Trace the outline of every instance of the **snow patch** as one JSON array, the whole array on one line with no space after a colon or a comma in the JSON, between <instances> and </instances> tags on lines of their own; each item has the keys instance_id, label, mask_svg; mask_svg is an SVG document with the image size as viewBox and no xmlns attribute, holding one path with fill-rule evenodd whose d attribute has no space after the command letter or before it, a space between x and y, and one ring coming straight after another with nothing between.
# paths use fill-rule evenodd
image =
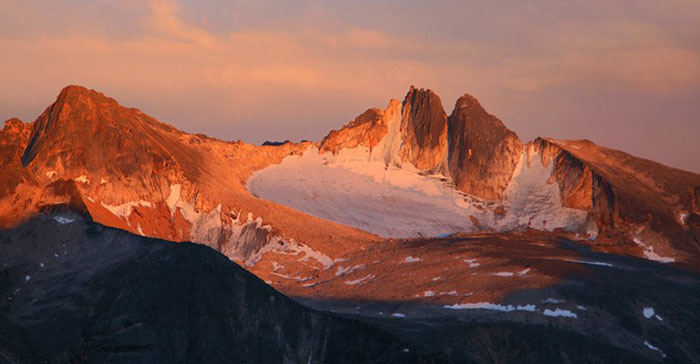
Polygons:
<instances>
[{"instance_id":1,"label":"snow patch","mask_svg":"<svg viewBox=\"0 0 700 364\"><path fill-rule=\"evenodd\" d=\"M495 276L506 277L511 277L516 276L521 277L527 275L531 269L532 268L526 268L526 269L516 272L506 272L508 271L492 273L491 275Z\"/></svg>"},{"instance_id":2,"label":"snow patch","mask_svg":"<svg viewBox=\"0 0 700 364\"><path fill-rule=\"evenodd\" d=\"M375 275L371 274L369 274L361 278L354 280L346 281L345 284L350 285L355 285L362 284L367 282L375 277Z\"/></svg>"},{"instance_id":3,"label":"snow patch","mask_svg":"<svg viewBox=\"0 0 700 364\"><path fill-rule=\"evenodd\" d=\"M577 314L565 309L555 308L554 310L548 309L543 310L543 315L553 317L562 317L573 318L577 318Z\"/></svg>"},{"instance_id":4,"label":"snow patch","mask_svg":"<svg viewBox=\"0 0 700 364\"><path fill-rule=\"evenodd\" d=\"M675 259L671 257L664 257L659 255L654 251L654 247L650 245L646 245L639 237L633 237L634 243L638 245L644 249L644 258L662 263L668 263L675 262Z\"/></svg>"},{"instance_id":5,"label":"snow patch","mask_svg":"<svg viewBox=\"0 0 700 364\"><path fill-rule=\"evenodd\" d=\"M457 296L458 294L459 293L455 290L447 292L440 292L439 295L440 295Z\"/></svg>"},{"instance_id":6,"label":"snow patch","mask_svg":"<svg viewBox=\"0 0 700 364\"><path fill-rule=\"evenodd\" d=\"M423 294L424 297L431 297L435 296L435 292L431 290L427 290L429 291L425 291Z\"/></svg>"},{"instance_id":7,"label":"snow patch","mask_svg":"<svg viewBox=\"0 0 700 364\"><path fill-rule=\"evenodd\" d=\"M365 264L361 264L361 265L352 266L348 267L338 266L337 270L335 274L337 276L348 274L353 272L357 270L363 269L365 268Z\"/></svg>"},{"instance_id":8,"label":"snow patch","mask_svg":"<svg viewBox=\"0 0 700 364\"><path fill-rule=\"evenodd\" d=\"M546 299L541 301L541 303L546 304L555 304L567 302L564 300L556 299L552 298L548 298Z\"/></svg>"},{"instance_id":9,"label":"snow patch","mask_svg":"<svg viewBox=\"0 0 700 364\"><path fill-rule=\"evenodd\" d=\"M409 256L405 258L404 263L408 263L421 262L422 260L422 259L418 257Z\"/></svg>"},{"instance_id":10,"label":"snow patch","mask_svg":"<svg viewBox=\"0 0 700 364\"><path fill-rule=\"evenodd\" d=\"M50 178L48 179L53 179L57 174L57 172L55 171L48 171L46 172L45 173L46 177Z\"/></svg>"},{"instance_id":11,"label":"snow patch","mask_svg":"<svg viewBox=\"0 0 700 364\"><path fill-rule=\"evenodd\" d=\"M153 207L152 203L148 201L142 200L137 201L129 202L118 205L109 205L102 203L100 204L108 210L113 214L119 217L126 218L127 220L132 212L133 208L140 206L149 207Z\"/></svg>"},{"instance_id":12,"label":"snow patch","mask_svg":"<svg viewBox=\"0 0 700 364\"><path fill-rule=\"evenodd\" d=\"M85 184L89 184L89 180L87 176L86 175L82 175L74 179L74 181Z\"/></svg>"},{"instance_id":13,"label":"snow patch","mask_svg":"<svg viewBox=\"0 0 700 364\"><path fill-rule=\"evenodd\" d=\"M468 263L470 268L475 268L480 266L480 262L479 264L476 259L465 259L464 262Z\"/></svg>"},{"instance_id":14,"label":"snow patch","mask_svg":"<svg viewBox=\"0 0 700 364\"><path fill-rule=\"evenodd\" d=\"M651 319L653 317L657 319L659 321L663 321L663 318L657 314L655 314L655 312L654 308L650 307L644 307L642 312L644 317L647 319Z\"/></svg>"},{"instance_id":15,"label":"snow patch","mask_svg":"<svg viewBox=\"0 0 700 364\"><path fill-rule=\"evenodd\" d=\"M65 225L66 224L68 224L74 222L74 219L67 218L62 216L53 216L53 218L57 223Z\"/></svg>"},{"instance_id":16,"label":"snow patch","mask_svg":"<svg viewBox=\"0 0 700 364\"><path fill-rule=\"evenodd\" d=\"M532 304L528 304L526 305L518 305L515 310L522 311L535 312L536 310L536 306Z\"/></svg>"},{"instance_id":17,"label":"snow patch","mask_svg":"<svg viewBox=\"0 0 700 364\"><path fill-rule=\"evenodd\" d=\"M536 311L536 306L531 304L523 305L516 305L518 306L508 305L496 304L488 302L479 302L475 303L464 303L452 305L446 305L442 307L449 309L480 309L498 311L502 312L523 311L533 312Z\"/></svg>"},{"instance_id":18,"label":"snow patch","mask_svg":"<svg viewBox=\"0 0 700 364\"><path fill-rule=\"evenodd\" d=\"M600 266L615 267L613 264L602 262L593 261L579 260L571 259L567 259L564 261L570 262L584 264Z\"/></svg>"},{"instance_id":19,"label":"snow patch","mask_svg":"<svg viewBox=\"0 0 700 364\"><path fill-rule=\"evenodd\" d=\"M662 350L648 342L649 341L644 341L644 345L648 348L659 353L664 358L666 357L665 353Z\"/></svg>"},{"instance_id":20,"label":"snow patch","mask_svg":"<svg viewBox=\"0 0 700 364\"><path fill-rule=\"evenodd\" d=\"M406 317L405 314L399 313L392 313L392 315L393 317L404 318Z\"/></svg>"}]
</instances>

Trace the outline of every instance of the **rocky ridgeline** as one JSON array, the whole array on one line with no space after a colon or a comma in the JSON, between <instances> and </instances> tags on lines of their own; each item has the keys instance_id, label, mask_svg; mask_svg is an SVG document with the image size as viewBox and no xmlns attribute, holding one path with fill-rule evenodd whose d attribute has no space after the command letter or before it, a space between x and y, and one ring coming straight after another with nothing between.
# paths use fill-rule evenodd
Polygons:
<instances>
[{"instance_id":1,"label":"rocky ridgeline","mask_svg":"<svg viewBox=\"0 0 700 364\"><path fill-rule=\"evenodd\" d=\"M32 124L10 119L0 134L0 166L5 173L0 179L0 226L9 227L27 219L63 193L63 200L80 200L95 221L144 235L178 241L192 240L212 246L232 258L253 263L270 244L315 256L318 268L349 251L379 238L375 235L310 216L290 208L254 197L245 189L250 174L309 150L313 143L286 143L274 146L256 146L184 133L133 108L126 108L101 93L78 86L68 86ZM582 141L563 141L541 138L525 144L496 117L488 113L470 94L460 97L448 118L438 97L433 91L411 87L403 102L392 100L386 109L369 109L340 130L333 131L316 145L320 153L339 154L368 149L368 157L392 168L402 168L426 175L441 175L456 190L493 206L492 215L508 217L507 190L533 162L552 169L551 176L541 189L556 183L563 207L580 211L589 217L580 220L577 233L594 240L596 248L684 264L697 264L700 253L699 176ZM484 232L492 228L482 221L473 221Z\"/></svg>"}]
</instances>

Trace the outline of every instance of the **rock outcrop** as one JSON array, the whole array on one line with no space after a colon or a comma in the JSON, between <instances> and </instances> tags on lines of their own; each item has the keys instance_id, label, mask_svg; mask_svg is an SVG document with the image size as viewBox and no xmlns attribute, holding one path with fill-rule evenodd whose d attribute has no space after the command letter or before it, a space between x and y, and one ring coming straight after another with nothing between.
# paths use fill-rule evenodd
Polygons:
<instances>
[{"instance_id":1,"label":"rock outcrop","mask_svg":"<svg viewBox=\"0 0 700 364\"><path fill-rule=\"evenodd\" d=\"M444 168L444 164L447 148L447 139L448 131L447 118L440 99L432 90L418 89L411 87L403 102L402 119L400 128L401 144L399 152L402 161L411 164L421 171L439 171Z\"/></svg>"},{"instance_id":2,"label":"rock outcrop","mask_svg":"<svg viewBox=\"0 0 700 364\"><path fill-rule=\"evenodd\" d=\"M502 198L505 190L513 175L514 170L521 156L523 146L515 133L510 130L496 117L488 113L484 109L474 97L466 94L457 100L454 110L448 119L449 157L449 173L454 183L455 187L461 191L489 200L498 200Z\"/></svg>"}]
</instances>

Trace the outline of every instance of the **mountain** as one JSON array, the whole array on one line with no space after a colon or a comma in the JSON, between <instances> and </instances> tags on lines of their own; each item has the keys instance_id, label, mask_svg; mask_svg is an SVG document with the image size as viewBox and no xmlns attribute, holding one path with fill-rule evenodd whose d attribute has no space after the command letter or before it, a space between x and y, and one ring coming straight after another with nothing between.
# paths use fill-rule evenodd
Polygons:
<instances>
[{"instance_id":1,"label":"mountain","mask_svg":"<svg viewBox=\"0 0 700 364\"><path fill-rule=\"evenodd\" d=\"M189 243L174 244L170 242L142 237L94 223L70 210L54 208L30 219L17 228L0 232L0 251L3 263L3 274L0 278L0 361L10 363L50 362L63 363L112 362L186 363L355 363L388 362L438 363L446 361L418 353L414 345L384 331L352 319L320 313L305 308L283 296L251 274L209 248Z\"/></svg>"},{"instance_id":2,"label":"mountain","mask_svg":"<svg viewBox=\"0 0 700 364\"><path fill-rule=\"evenodd\" d=\"M692 343L697 341L695 306L700 268L700 176L581 140L567 141L541 137L526 143L469 95L461 96L448 116L434 91L411 87L403 101L391 100L385 109L370 109L318 142L276 143L260 146L185 133L99 93L79 86L68 86L33 123L10 119L0 134L0 227L11 236L27 229L45 229L35 218L62 205L96 223L145 237L177 242L197 242L216 250L295 301L324 312L336 311L416 345L418 353L430 353L430 337L444 337L444 346L431 353L446 360L488 362L486 353L506 336L520 352L532 353L536 347L513 337L519 334L553 342L541 355L562 362L558 353L599 348L602 354L628 355L628 362L667 360L685 362L699 354ZM653 307L662 319L646 318L646 308ZM412 332L425 332L426 340L417 340ZM506 360L511 351L493 354ZM16 248L30 238L17 238ZM574 350L574 342L589 343ZM119 249L96 243L104 250Z\"/></svg>"}]
</instances>

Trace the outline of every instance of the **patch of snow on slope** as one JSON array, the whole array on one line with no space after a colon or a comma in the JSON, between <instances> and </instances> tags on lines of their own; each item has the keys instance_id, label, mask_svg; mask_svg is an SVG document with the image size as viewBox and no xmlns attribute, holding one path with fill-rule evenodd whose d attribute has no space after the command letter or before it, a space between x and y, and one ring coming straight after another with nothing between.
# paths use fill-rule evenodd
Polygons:
<instances>
[{"instance_id":1,"label":"patch of snow on slope","mask_svg":"<svg viewBox=\"0 0 700 364\"><path fill-rule=\"evenodd\" d=\"M100 204L108 210L113 214L119 217L126 218L127 220L132 212L133 208L139 206L151 207L153 206L151 202L142 200L134 201L125 203L118 205L109 205L102 203Z\"/></svg>"},{"instance_id":2,"label":"patch of snow on slope","mask_svg":"<svg viewBox=\"0 0 700 364\"><path fill-rule=\"evenodd\" d=\"M556 299L552 298L548 298L546 299L541 301L541 303L546 304L555 304L567 302L564 300Z\"/></svg>"},{"instance_id":3,"label":"patch of snow on slope","mask_svg":"<svg viewBox=\"0 0 700 364\"><path fill-rule=\"evenodd\" d=\"M512 305L508 305L496 304L488 302L479 302L475 303L465 303L450 305L446 305L442 307L449 309L479 309L499 311L504 312L521 311L525 311L532 312L536 311L536 306L531 304L514 306Z\"/></svg>"},{"instance_id":4,"label":"patch of snow on slope","mask_svg":"<svg viewBox=\"0 0 700 364\"><path fill-rule=\"evenodd\" d=\"M71 223L75 220L61 216L53 216L53 218L57 223L62 224L66 224Z\"/></svg>"},{"instance_id":5,"label":"patch of snow on slope","mask_svg":"<svg viewBox=\"0 0 700 364\"><path fill-rule=\"evenodd\" d=\"M615 267L615 266L609 263L593 261L578 260L572 259L567 259L564 261L570 262L583 264L600 266Z\"/></svg>"},{"instance_id":6,"label":"patch of snow on slope","mask_svg":"<svg viewBox=\"0 0 700 364\"><path fill-rule=\"evenodd\" d=\"M665 358L666 356L664 352L662 350L655 346L651 344L647 341L644 341L644 345L648 347L647 348L651 349L651 350L659 352L662 357Z\"/></svg>"},{"instance_id":7,"label":"patch of snow on slope","mask_svg":"<svg viewBox=\"0 0 700 364\"><path fill-rule=\"evenodd\" d=\"M440 295L457 296L458 294L459 293L455 290L447 292L440 292L439 295Z\"/></svg>"},{"instance_id":8,"label":"patch of snow on slope","mask_svg":"<svg viewBox=\"0 0 700 364\"><path fill-rule=\"evenodd\" d=\"M668 263L675 262L675 259L670 257L665 257L661 256L654 251L654 247L650 245L646 245L639 237L633 237L633 242L644 249L644 258L662 263Z\"/></svg>"},{"instance_id":9,"label":"patch of snow on slope","mask_svg":"<svg viewBox=\"0 0 700 364\"><path fill-rule=\"evenodd\" d=\"M537 153L528 160L527 153L523 154L502 203L507 210L504 216L494 214L495 205L455 190L443 175L424 175L409 164L402 165L393 158L387 164L386 157L394 153L393 149L387 151L377 147L371 151L364 147L340 150L337 154L319 152L316 147L310 147L301 155L288 156L280 163L255 172L248 181L247 189L255 196L283 204L319 217L358 228L387 238L404 238L429 237L477 230L470 217L475 217L484 226L503 231L531 228L549 230L560 228L567 230L581 230L585 227L587 212L563 207L557 182L549 183L553 164L544 167Z\"/></svg>"},{"instance_id":10,"label":"patch of snow on slope","mask_svg":"<svg viewBox=\"0 0 700 364\"><path fill-rule=\"evenodd\" d=\"M480 262L479 264L476 259L465 259L464 262L468 263L470 268L475 268L480 266Z\"/></svg>"},{"instance_id":11,"label":"patch of snow on slope","mask_svg":"<svg viewBox=\"0 0 700 364\"><path fill-rule=\"evenodd\" d=\"M405 258L404 263L408 263L421 262L422 260L422 259L418 257L409 256Z\"/></svg>"},{"instance_id":12,"label":"patch of snow on slope","mask_svg":"<svg viewBox=\"0 0 700 364\"><path fill-rule=\"evenodd\" d=\"M577 314L572 312L571 311L558 308L553 309L555 310L547 309L543 310L543 315L553 317L562 317L573 318L577 318Z\"/></svg>"},{"instance_id":13,"label":"patch of snow on slope","mask_svg":"<svg viewBox=\"0 0 700 364\"><path fill-rule=\"evenodd\" d=\"M272 252L280 254L301 256L300 261L306 261L310 259L314 259L326 269L330 269L336 263L328 256L292 239L287 240L283 240L274 236L270 241L248 258L245 262L245 266L253 266L268 252ZM281 241L285 244L280 244Z\"/></svg>"},{"instance_id":14,"label":"patch of snow on slope","mask_svg":"<svg viewBox=\"0 0 700 364\"><path fill-rule=\"evenodd\" d=\"M574 209L563 207L558 183L550 181L553 170L553 163L549 163L547 167L542 164L540 155L530 147L530 151L524 150L509 184L505 191L505 200L509 202L507 206L507 211L503 219L498 221L494 224L498 230L505 231L515 229L531 228L541 230L552 230L556 228L561 228L572 231L581 229L585 226L588 213L583 210Z\"/></svg>"},{"instance_id":15,"label":"patch of snow on slope","mask_svg":"<svg viewBox=\"0 0 700 364\"><path fill-rule=\"evenodd\" d=\"M346 281L345 284L350 285L356 285L360 284L365 283L375 277L375 275L371 274L369 274L361 278L354 280Z\"/></svg>"},{"instance_id":16,"label":"patch of snow on slope","mask_svg":"<svg viewBox=\"0 0 700 364\"><path fill-rule=\"evenodd\" d=\"M521 277L527 275L527 273L532 269L528 268L518 272L506 272L508 271L492 273L491 275L495 276L506 277L510 277L517 276Z\"/></svg>"},{"instance_id":17,"label":"patch of snow on slope","mask_svg":"<svg viewBox=\"0 0 700 364\"><path fill-rule=\"evenodd\" d=\"M302 245L292 243L288 246L283 247L271 243L282 241L271 236L272 227L268 225L263 225L262 217L254 218L252 213L248 213L246 221L242 221L241 213L229 213L231 220L224 222L222 215L222 204L218 205L209 211L200 211L195 207L196 199L189 201L182 198L182 185L174 184L170 186L170 193L164 202L173 216L178 212L190 223L190 237L183 236L179 238L193 241L211 246L222 246L221 252L230 258L245 261L245 265L254 265L261 257L261 251L266 246L271 250L279 249L290 252L294 249L294 253L299 254L304 253L301 260L317 259L326 267L333 265L330 258Z\"/></svg>"},{"instance_id":18,"label":"patch of snow on slope","mask_svg":"<svg viewBox=\"0 0 700 364\"><path fill-rule=\"evenodd\" d=\"M89 184L89 180L86 175L82 175L74 179L74 181L85 184Z\"/></svg>"},{"instance_id":19,"label":"patch of snow on slope","mask_svg":"<svg viewBox=\"0 0 700 364\"><path fill-rule=\"evenodd\" d=\"M650 318L654 317L659 321L663 321L663 318L656 314L654 308L650 307L644 307L642 312L644 317L647 319L652 319Z\"/></svg>"},{"instance_id":20,"label":"patch of snow on slope","mask_svg":"<svg viewBox=\"0 0 700 364\"><path fill-rule=\"evenodd\" d=\"M425 291L423 294L424 297L431 297L435 296L435 292L431 290L427 290L429 291Z\"/></svg>"},{"instance_id":21,"label":"patch of snow on slope","mask_svg":"<svg viewBox=\"0 0 700 364\"><path fill-rule=\"evenodd\" d=\"M340 266L339 265L335 274L337 276L348 274L360 269L364 269L365 268L365 264L360 264L362 265L350 266L346 267Z\"/></svg>"}]
</instances>

